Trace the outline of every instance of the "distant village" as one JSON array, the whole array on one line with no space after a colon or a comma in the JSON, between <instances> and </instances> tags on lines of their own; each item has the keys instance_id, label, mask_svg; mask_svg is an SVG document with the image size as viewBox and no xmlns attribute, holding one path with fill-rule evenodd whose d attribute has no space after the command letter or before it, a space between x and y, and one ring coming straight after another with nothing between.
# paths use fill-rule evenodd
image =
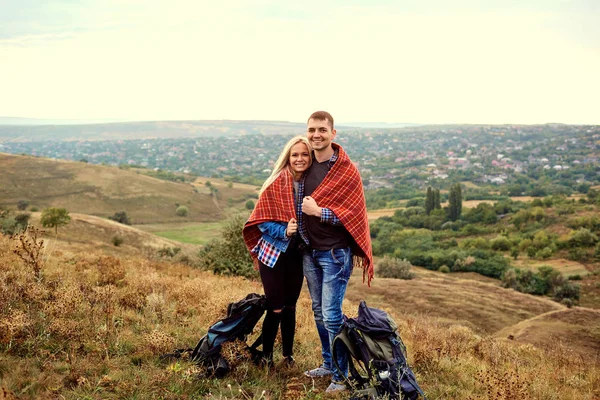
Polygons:
<instances>
[{"instance_id":1,"label":"distant village","mask_svg":"<svg viewBox=\"0 0 600 400\"><path fill-rule=\"evenodd\" d=\"M563 179L574 191L576 185L596 185L600 183L600 126L578 126L555 124L529 126L511 125L422 126L391 129L351 129L339 130L335 141L343 146L358 166L367 190L391 188L401 183L420 190L431 184L444 187L445 182L464 180L487 185L519 184L519 176L534 179L549 177L556 183ZM286 135L256 133L219 137L86 141L7 142L0 144L0 152L29 155L125 167L137 167L210 177L225 178L234 182L260 184L268 175L284 144L292 135Z\"/></svg>"}]
</instances>

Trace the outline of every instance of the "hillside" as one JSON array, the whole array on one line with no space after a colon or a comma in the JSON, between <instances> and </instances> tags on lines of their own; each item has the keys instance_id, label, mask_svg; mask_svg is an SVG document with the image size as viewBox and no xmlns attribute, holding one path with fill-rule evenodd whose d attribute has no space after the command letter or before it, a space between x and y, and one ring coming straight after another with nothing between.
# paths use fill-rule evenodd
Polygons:
<instances>
[{"instance_id":1,"label":"hillside","mask_svg":"<svg viewBox=\"0 0 600 400\"><path fill-rule=\"evenodd\" d=\"M574 307L576 308L547 312L531 319L525 320L513 326L503 329L497 333L497 337L507 337L519 343L529 343L541 348L556 351L558 346L564 352L573 353L597 363L600 362L600 311L587 308Z\"/></svg>"},{"instance_id":2,"label":"hillside","mask_svg":"<svg viewBox=\"0 0 600 400\"><path fill-rule=\"evenodd\" d=\"M0 207L15 208L18 200L28 200L31 207L42 209L50 206L65 208L71 212L106 217L113 215L117 211L126 211L134 224L180 222L193 221L197 222L221 220L227 216L224 210L234 204L243 205L246 194L256 193L253 188L237 184L231 188L226 185L219 186L218 195L213 197L209 188L195 184L170 182L150 177L132 170L75 162L61 161L25 156L17 156L0 153ZM178 205L185 205L189 210L188 217L178 217L175 212Z\"/></svg>"},{"instance_id":3,"label":"hillside","mask_svg":"<svg viewBox=\"0 0 600 400\"><path fill-rule=\"evenodd\" d=\"M356 272L348 287L347 298L356 302L368 296L372 306L390 307L403 316L411 316L416 319L425 316L435 318L442 323L449 325L464 325L477 332L491 334L510 326L548 312L566 309L562 305L543 297L527 295L513 290L500 287L498 283L490 283L461 278L459 274L445 274L429 271L422 268L413 268L417 273L416 278L411 280L391 279L375 277L369 289L362 281L362 272Z\"/></svg>"},{"instance_id":4,"label":"hillside","mask_svg":"<svg viewBox=\"0 0 600 400\"><path fill-rule=\"evenodd\" d=\"M260 283L236 277L221 277L182 265L148 260L138 257L110 257L99 251L52 254L43 266L41 279L37 280L10 249L14 247L5 236L0 238L0 391L4 396L25 399L180 398L307 399L329 398L321 393L329 383L327 379L312 380L303 376L302 371L319 364L320 352L308 295L304 290L298 304L298 321L296 339L296 367L271 371L257 368L246 360L233 358L235 351L231 346L225 353L233 365L233 370L224 380L203 379L199 368L186 361L170 363L159 361L159 356L176 348L194 346L210 324L222 316L227 303L242 298L247 292L261 292ZM397 322L407 347L411 364L428 397L434 399L536 399L593 400L600 394L600 370L595 363L584 363L578 356L565 352L544 352L532 346L483 334L425 313L408 315L397 300L384 303L387 297L376 300L377 287L363 290L363 297L371 305L380 304L390 311ZM345 313L354 316L358 304L349 298L344 304ZM378 279L380 283L389 286L391 282ZM276 361L281 357L277 348ZM456 307L466 306L462 301ZM447 287L438 286L443 292Z\"/></svg>"},{"instance_id":5,"label":"hillside","mask_svg":"<svg viewBox=\"0 0 600 400\"><path fill-rule=\"evenodd\" d=\"M43 236L46 240L48 252L59 251L64 253L81 254L98 251L120 257L127 256L134 256L143 257L157 254L158 250L165 248L182 247L189 253L195 251L193 246L187 246L183 244L156 236L133 227L102 218L83 214L70 213L71 221L65 226L60 228L56 238L54 230L46 230ZM30 224L41 228L40 218L41 212L36 212L31 215ZM112 239L117 236L123 239L123 243L118 246L113 245Z\"/></svg>"}]
</instances>

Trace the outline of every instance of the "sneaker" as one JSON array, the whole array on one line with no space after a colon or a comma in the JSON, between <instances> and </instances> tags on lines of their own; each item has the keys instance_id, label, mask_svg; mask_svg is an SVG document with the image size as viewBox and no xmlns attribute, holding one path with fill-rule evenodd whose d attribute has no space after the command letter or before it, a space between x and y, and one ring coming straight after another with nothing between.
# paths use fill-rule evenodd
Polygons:
<instances>
[{"instance_id":1,"label":"sneaker","mask_svg":"<svg viewBox=\"0 0 600 400\"><path fill-rule=\"evenodd\" d=\"M335 382L331 382L331 383L327 389L324 391L328 393L345 391L346 390L346 386L344 384L340 384Z\"/></svg>"},{"instance_id":2,"label":"sneaker","mask_svg":"<svg viewBox=\"0 0 600 400\"><path fill-rule=\"evenodd\" d=\"M305 375L312 378L316 378L328 376L333 374L333 371L324 367L325 366L320 366L320 367L310 370L304 372L304 376Z\"/></svg>"}]
</instances>

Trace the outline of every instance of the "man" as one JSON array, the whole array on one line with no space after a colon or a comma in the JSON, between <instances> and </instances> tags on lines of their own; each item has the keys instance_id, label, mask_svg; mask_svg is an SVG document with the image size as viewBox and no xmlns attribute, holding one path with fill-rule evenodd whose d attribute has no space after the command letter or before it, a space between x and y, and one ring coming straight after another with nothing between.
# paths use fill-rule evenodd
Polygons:
<instances>
[{"instance_id":1,"label":"man","mask_svg":"<svg viewBox=\"0 0 600 400\"><path fill-rule=\"evenodd\" d=\"M322 347L323 364L319 367L305 372L307 376L313 377L332 376L332 382L327 389L328 392L345 390L344 380L347 375L347 354L341 349L336 349L339 370L332 359L332 351L330 345L343 324L342 304L349 279L355 264L363 267L363 282L366 275L369 285L373 275L372 253L364 193L359 172L341 146L333 142L336 136L333 117L328 112L318 111L310 116L307 123L307 137L314 150L314 157L312 165L299 184L298 195L302 202L298 201L298 230L307 247L304 251L303 260L304 273L310 292L315 321Z\"/></svg>"}]
</instances>

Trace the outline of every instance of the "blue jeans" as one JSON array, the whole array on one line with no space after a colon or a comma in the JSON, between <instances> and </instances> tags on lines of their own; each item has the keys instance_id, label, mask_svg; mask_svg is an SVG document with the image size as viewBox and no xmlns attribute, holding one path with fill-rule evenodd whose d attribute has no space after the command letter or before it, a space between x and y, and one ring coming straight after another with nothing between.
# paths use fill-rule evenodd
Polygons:
<instances>
[{"instance_id":1,"label":"blue jeans","mask_svg":"<svg viewBox=\"0 0 600 400\"><path fill-rule=\"evenodd\" d=\"M303 261L303 268L312 301L312 307L315 321L322 347L322 354L324 361L324 367L333 371L333 381L342 382L347 375L348 369L348 362L346 352L341 345L335 348L338 356L338 361L341 370L337 370L332 360L332 355L330 344L338 333L343 323L342 305L348 282L352 272L352 254L350 248L343 249L321 250L308 250L304 252Z\"/></svg>"}]
</instances>

